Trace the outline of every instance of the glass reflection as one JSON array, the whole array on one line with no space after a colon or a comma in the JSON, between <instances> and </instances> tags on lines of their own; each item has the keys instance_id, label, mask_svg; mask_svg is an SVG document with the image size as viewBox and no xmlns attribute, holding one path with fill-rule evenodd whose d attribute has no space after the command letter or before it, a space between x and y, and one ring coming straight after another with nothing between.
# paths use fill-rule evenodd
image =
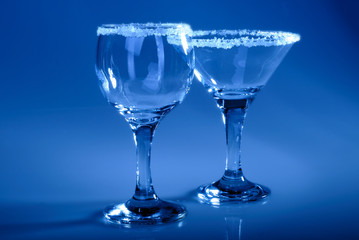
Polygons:
<instances>
[{"instance_id":1,"label":"glass reflection","mask_svg":"<svg viewBox=\"0 0 359 240\"><path fill-rule=\"evenodd\" d=\"M241 239L242 223L243 220L238 216L228 216L224 218L226 223L226 239L229 240L239 240Z\"/></svg>"}]
</instances>

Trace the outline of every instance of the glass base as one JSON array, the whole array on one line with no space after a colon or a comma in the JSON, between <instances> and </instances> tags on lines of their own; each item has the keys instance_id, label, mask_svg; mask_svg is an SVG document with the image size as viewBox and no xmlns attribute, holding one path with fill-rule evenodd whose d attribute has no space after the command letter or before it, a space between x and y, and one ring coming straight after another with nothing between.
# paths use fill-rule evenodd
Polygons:
<instances>
[{"instance_id":1,"label":"glass base","mask_svg":"<svg viewBox=\"0 0 359 240\"><path fill-rule=\"evenodd\" d=\"M253 183L243 178L241 179L244 181L233 181L230 185L227 180L226 183L222 183L226 180L222 179L209 185L200 186L197 190L197 196L201 202L213 205L219 205L225 203L234 202L247 202L260 200L266 198L270 194L270 190L267 188L258 184Z\"/></svg>"},{"instance_id":2,"label":"glass base","mask_svg":"<svg viewBox=\"0 0 359 240\"><path fill-rule=\"evenodd\" d=\"M149 225L166 223L178 221L182 219L186 216L186 210L184 206L160 200L161 199L149 200L138 200L132 199L124 203L123 203L107 207L104 211L104 215L106 220L111 223L120 224L147 224Z\"/></svg>"}]
</instances>

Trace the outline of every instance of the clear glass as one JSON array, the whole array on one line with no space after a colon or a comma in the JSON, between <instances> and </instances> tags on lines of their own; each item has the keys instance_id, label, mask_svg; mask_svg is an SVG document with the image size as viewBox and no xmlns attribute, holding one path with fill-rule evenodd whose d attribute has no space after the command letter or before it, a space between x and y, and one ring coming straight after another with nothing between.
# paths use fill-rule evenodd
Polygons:
<instances>
[{"instance_id":1,"label":"clear glass","mask_svg":"<svg viewBox=\"0 0 359 240\"><path fill-rule=\"evenodd\" d=\"M104 211L105 218L111 222L121 224L157 224L176 221L183 218L187 211L180 205L160 200L157 196L152 185L150 166L151 146L154 132L161 119L178 104L182 102L189 90L193 75L194 63L194 53L189 36L192 32L187 24L161 24L149 23L142 24L103 25L97 29L98 39L96 70L102 92L110 104L114 106L129 124L133 132L137 151L137 173L135 194L127 202L108 207Z\"/></svg>"},{"instance_id":2,"label":"clear glass","mask_svg":"<svg viewBox=\"0 0 359 240\"><path fill-rule=\"evenodd\" d=\"M281 62L294 43L300 40L300 35L284 32L272 32L241 30L217 30L212 31L194 31L192 42L196 52L195 68L194 73L198 80L205 86L215 99L219 108L222 112L226 133L227 150L225 172L221 179L209 185L202 186L198 189L197 196L203 202L216 205L226 202L242 202L253 201L267 197L271 193L268 188L251 182L244 177L241 165L241 153L240 148L243 125L248 107L258 92L267 82L272 74Z\"/></svg>"}]
</instances>

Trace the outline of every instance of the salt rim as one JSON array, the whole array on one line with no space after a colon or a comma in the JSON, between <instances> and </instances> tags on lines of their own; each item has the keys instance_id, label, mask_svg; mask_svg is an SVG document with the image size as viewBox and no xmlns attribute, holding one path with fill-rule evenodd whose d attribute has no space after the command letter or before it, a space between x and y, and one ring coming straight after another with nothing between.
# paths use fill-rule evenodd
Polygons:
<instances>
[{"instance_id":1,"label":"salt rim","mask_svg":"<svg viewBox=\"0 0 359 240\"><path fill-rule=\"evenodd\" d=\"M189 25L184 23L132 23L128 24L105 24L97 28L97 36L104 35L120 35L126 37L145 37L153 35L156 36L160 36L177 35L184 32L185 34L192 35L193 31Z\"/></svg>"},{"instance_id":2,"label":"salt rim","mask_svg":"<svg viewBox=\"0 0 359 240\"><path fill-rule=\"evenodd\" d=\"M280 46L294 43L300 40L300 35L294 33L278 31L275 32L271 31L249 30L243 29L245 30L215 30L205 31L201 30L193 32L192 39L192 43L194 47L207 47L228 49L239 46L250 47L262 46L266 47L275 46ZM234 36L238 36L238 38L226 39L227 35ZM199 39L195 37L202 37L204 36L209 38Z\"/></svg>"}]
</instances>

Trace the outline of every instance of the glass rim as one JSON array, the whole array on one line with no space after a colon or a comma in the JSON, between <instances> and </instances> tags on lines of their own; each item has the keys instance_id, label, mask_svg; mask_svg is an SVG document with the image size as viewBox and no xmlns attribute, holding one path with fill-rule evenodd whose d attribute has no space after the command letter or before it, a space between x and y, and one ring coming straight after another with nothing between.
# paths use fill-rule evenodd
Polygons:
<instances>
[{"instance_id":1,"label":"glass rim","mask_svg":"<svg viewBox=\"0 0 359 240\"><path fill-rule=\"evenodd\" d=\"M262 46L266 47L275 46L282 46L292 44L299 41L302 37L298 34L289 32L277 31L248 30L247 29L233 30L228 30L225 29L221 30L201 30L193 31L192 36L192 43L194 47L203 47L220 48L229 49L233 47L238 47L242 46L247 47L251 47ZM205 37L203 38L197 38L199 37Z\"/></svg>"},{"instance_id":2,"label":"glass rim","mask_svg":"<svg viewBox=\"0 0 359 240\"><path fill-rule=\"evenodd\" d=\"M118 35L126 37L144 37L153 35L156 36L160 36L177 35L181 33L184 33L192 36L193 32L189 24L183 23L154 23L150 22L148 23L134 23L112 24L103 24L97 28L97 36L104 35Z\"/></svg>"}]
</instances>

